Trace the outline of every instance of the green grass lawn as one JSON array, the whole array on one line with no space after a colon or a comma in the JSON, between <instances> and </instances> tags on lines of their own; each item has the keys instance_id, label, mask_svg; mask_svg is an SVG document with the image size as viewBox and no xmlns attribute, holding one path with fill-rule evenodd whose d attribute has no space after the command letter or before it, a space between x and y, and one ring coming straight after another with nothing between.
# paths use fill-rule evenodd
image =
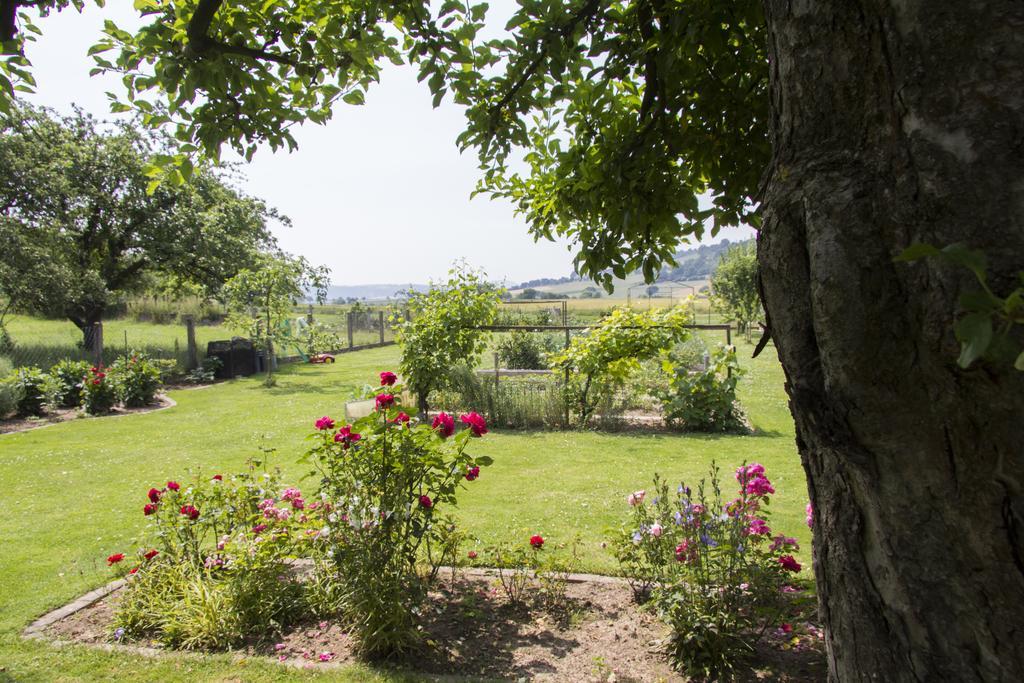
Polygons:
<instances>
[{"instance_id":1,"label":"green grass lawn","mask_svg":"<svg viewBox=\"0 0 1024 683\"><path fill-rule=\"evenodd\" d=\"M265 390L258 379L237 380L203 389L173 392L176 408L134 416L78 420L29 432L0 436L0 663L0 679L20 680L279 680L311 674L226 655L200 656L170 655L153 660L74 647L58 648L20 640L18 634L33 618L109 580L104 557L127 546L145 525L141 510L148 488L198 469L208 473L236 471L261 448L276 448L275 460L293 481L306 472L296 461L314 419L325 414L341 417L344 402L376 378L376 371L397 366L398 348L387 347L340 356L335 366L288 366L280 373L278 387ZM496 540L524 541L530 533L541 533L555 544L580 535L584 571L615 572L615 562L600 543L627 513L626 493L649 485L653 472L694 483L715 458L731 490L732 470L744 460L763 462L776 488L773 527L801 540L800 561L809 564L809 533L803 522L806 488L794 442L793 425L785 403L781 370L770 346L761 359L742 361L751 371L741 384L741 399L757 431L751 436L700 436L558 432L493 432L473 445L477 452L491 455L496 462L460 497L459 519L483 547ZM395 678L392 673L353 668L323 674L338 679ZM741 345L741 357L749 355L750 345Z\"/></svg>"}]
</instances>

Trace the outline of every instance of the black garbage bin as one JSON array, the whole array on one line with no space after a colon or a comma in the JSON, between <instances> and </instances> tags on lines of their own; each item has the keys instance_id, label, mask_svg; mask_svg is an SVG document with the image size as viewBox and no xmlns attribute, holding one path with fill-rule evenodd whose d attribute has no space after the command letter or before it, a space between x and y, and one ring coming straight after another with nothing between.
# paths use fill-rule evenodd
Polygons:
<instances>
[{"instance_id":1,"label":"black garbage bin","mask_svg":"<svg viewBox=\"0 0 1024 683\"><path fill-rule=\"evenodd\" d=\"M254 374L259 371L255 346L251 340L239 337L235 337L230 340L209 341L207 348L207 355L219 358L222 364L215 374L218 379L229 379L236 376L246 376Z\"/></svg>"}]
</instances>

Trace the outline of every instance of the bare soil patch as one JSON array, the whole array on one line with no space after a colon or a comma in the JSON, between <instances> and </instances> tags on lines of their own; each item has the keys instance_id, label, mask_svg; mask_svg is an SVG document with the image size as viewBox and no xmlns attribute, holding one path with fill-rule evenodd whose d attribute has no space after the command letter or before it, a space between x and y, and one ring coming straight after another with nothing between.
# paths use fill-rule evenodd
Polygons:
<instances>
[{"instance_id":1,"label":"bare soil patch","mask_svg":"<svg viewBox=\"0 0 1024 683\"><path fill-rule=\"evenodd\" d=\"M686 678L672 670L661 648L668 629L652 612L637 605L627 584L606 580L583 580L570 583L566 602L555 609L529 600L523 605L511 605L492 577L464 575L453 583L447 582L432 592L423 616L427 648L412 664L388 666L428 675L465 677L471 679L578 681L682 681ZM826 667L819 630L811 623L800 623L787 633L778 628L765 635L747 665L739 670L737 680L810 682L826 680ZM287 665L311 668L329 668L355 661L352 639L341 625L333 621L302 622L270 639L255 641L240 649L240 655L269 657ZM161 648L156 642L118 643L111 622L119 591L114 592L84 609L49 626L43 633L53 639L117 648Z\"/></svg>"}]
</instances>

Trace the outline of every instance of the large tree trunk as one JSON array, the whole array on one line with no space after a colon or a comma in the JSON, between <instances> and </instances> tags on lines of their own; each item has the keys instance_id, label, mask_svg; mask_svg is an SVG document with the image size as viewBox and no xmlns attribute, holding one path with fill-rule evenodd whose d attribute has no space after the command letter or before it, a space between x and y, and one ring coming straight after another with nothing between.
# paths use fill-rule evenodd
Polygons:
<instances>
[{"instance_id":1,"label":"large tree trunk","mask_svg":"<svg viewBox=\"0 0 1024 683\"><path fill-rule=\"evenodd\" d=\"M952 331L959 293L978 288L968 272L936 262L902 264L891 259L915 240L941 246L961 241L987 252L992 289L1005 295L1024 266L1024 2L1009 0L766 0L771 66L773 159L763 198L764 224L758 242L764 302L783 367L816 519L814 565L833 679L843 680L928 681L1021 681L1024 673L1024 372L983 363L962 371L954 364L959 351Z\"/></svg>"}]
</instances>

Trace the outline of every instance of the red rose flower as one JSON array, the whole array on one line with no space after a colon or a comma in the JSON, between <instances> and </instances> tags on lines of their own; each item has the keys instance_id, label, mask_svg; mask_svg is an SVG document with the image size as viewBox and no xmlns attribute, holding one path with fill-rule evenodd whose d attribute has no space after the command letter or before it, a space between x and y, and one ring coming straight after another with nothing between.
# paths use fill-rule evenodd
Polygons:
<instances>
[{"instance_id":1,"label":"red rose flower","mask_svg":"<svg viewBox=\"0 0 1024 683\"><path fill-rule=\"evenodd\" d=\"M777 558L777 560L782 567L787 570L793 572L800 572L802 567L795 559L792 555L785 555Z\"/></svg>"},{"instance_id":2,"label":"red rose flower","mask_svg":"<svg viewBox=\"0 0 1024 683\"><path fill-rule=\"evenodd\" d=\"M386 409L390 407L394 404L394 396L391 394L381 394L376 396L375 405L376 410Z\"/></svg>"},{"instance_id":3,"label":"red rose flower","mask_svg":"<svg viewBox=\"0 0 1024 683\"><path fill-rule=\"evenodd\" d=\"M324 416L314 422L316 429L321 431L333 429L335 425L335 421L328 416Z\"/></svg>"},{"instance_id":4,"label":"red rose flower","mask_svg":"<svg viewBox=\"0 0 1024 683\"><path fill-rule=\"evenodd\" d=\"M361 435L351 431L351 425L348 425L338 430L338 431L334 436L334 441L337 442L342 443L345 449L349 448L350 444L361 439Z\"/></svg>"},{"instance_id":5,"label":"red rose flower","mask_svg":"<svg viewBox=\"0 0 1024 683\"><path fill-rule=\"evenodd\" d=\"M133 567L129 572L128 571L129 575L133 575L137 573L139 569L138 565L137 567Z\"/></svg>"},{"instance_id":6,"label":"red rose flower","mask_svg":"<svg viewBox=\"0 0 1024 683\"><path fill-rule=\"evenodd\" d=\"M419 498L420 505L425 508L428 509L432 508L433 502L431 498L427 495L421 495Z\"/></svg>"},{"instance_id":7,"label":"red rose flower","mask_svg":"<svg viewBox=\"0 0 1024 683\"><path fill-rule=\"evenodd\" d=\"M487 433L488 431L484 418L475 412L471 412L460 416L460 421L469 426L474 436L479 437Z\"/></svg>"},{"instance_id":8,"label":"red rose flower","mask_svg":"<svg viewBox=\"0 0 1024 683\"><path fill-rule=\"evenodd\" d=\"M152 549L144 554L144 558L147 560L150 560L154 557L159 554L159 551Z\"/></svg>"},{"instance_id":9,"label":"red rose flower","mask_svg":"<svg viewBox=\"0 0 1024 683\"><path fill-rule=\"evenodd\" d=\"M530 545L535 549L540 549L544 543L544 538L540 535L532 535L529 541Z\"/></svg>"},{"instance_id":10,"label":"red rose flower","mask_svg":"<svg viewBox=\"0 0 1024 683\"><path fill-rule=\"evenodd\" d=\"M217 474L213 476L212 479L216 481L221 481L223 480L223 476L221 474Z\"/></svg>"},{"instance_id":11,"label":"red rose flower","mask_svg":"<svg viewBox=\"0 0 1024 683\"><path fill-rule=\"evenodd\" d=\"M476 551L470 550L468 553L468 558L471 559L476 559L478 555Z\"/></svg>"},{"instance_id":12,"label":"red rose flower","mask_svg":"<svg viewBox=\"0 0 1024 683\"><path fill-rule=\"evenodd\" d=\"M151 488L148 493L149 500L153 503L158 503L160 498L161 492L155 488Z\"/></svg>"},{"instance_id":13,"label":"red rose flower","mask_svg":"<svg viewBox=\"0 0 1024 683\"><path fill-rule=\"evenodd\" d=\"M102 382L102 380L98 378L92 380L92 384L97 386L101 384Z\"/></svg>"},{"instance_id":14,"label":"red rose flower","mask_svg":"<svg viewBox=\"0 0 1024 683\"><path fill-rule=\"evenodd\" d=\"M180 488L180 486L177 482L173 481L168 481L166 486L168 490L174 491L178 491Z\"/></svg>"},{"instance_id":15,"label":"red rose flower","mask_svg":"<svg viewBox=\"0 0 1024 683\"><path fill-rule=\"evenodd\" d=\"M440 412L434 419L432 423L432 428L437 431L442 438L446 438L450 436L454 433L454 421L451 416L444 412Z\"/></svg>"},{"instance_id":16,"label":"red rose flower","mask_svg":"<svg viewBox=\"0 0 1024 683\"><path fill-rule=\"evenodd\" d=\"M153 514L157 512L158 508L157 504L151 503L147 503L144 507L144 515L148 516Z\"/></svg>"},{"instance_id":17,"label":"red rose flower","mask_svg":"<svg viewBox=\"0 0 1024 683\"><path fill-rule=\"evenodd\" d=\"M399 413L396 417L393 422L396 424L401 423L408 424L411 419L409 415L403 412L399 412Z\"/></svg>"},{"instance_id":18,"label":"red rose flower","mask_svg":"<svg viewBox=\"0 0 1024 683\"><path fill-rule=\"evenodd\" d=\"M480 469L477 465L473 467L468 469L465 478L469 481L473 481L478 478Z\"/></svg>"},{"instance_id":19,"label":"red rose flower","mask_svg":"<svg viewBox=\"0 0 1024 683\"><path fill-rule=\"evenodd\" d=\"M394 373L389 371L385 371L380 373L381 386L393 386L397 380L397 375Z\"/></svg>"},{"instance_id":20,"label":"red rose flower","mask_svg":"<svg viewBox=\"0 0 1024 683\"><path fill-rule=\"evenodd\" d=\"M180 508L180 514L186 516L191 520L197 520L200 514L198 509L191 505L185 505Z\"/></svg>"},{"instance_id":21,"label":"red rose flower","mask_svg":"<svg viewBox=\"0 0 1024 683\"><path fill-rule=\"evenodd\" d=\"M123 553L116 553L108 556L107 560L108 566L111 566L122 561L125 556Z\"/></svg>"}]
</instances>

